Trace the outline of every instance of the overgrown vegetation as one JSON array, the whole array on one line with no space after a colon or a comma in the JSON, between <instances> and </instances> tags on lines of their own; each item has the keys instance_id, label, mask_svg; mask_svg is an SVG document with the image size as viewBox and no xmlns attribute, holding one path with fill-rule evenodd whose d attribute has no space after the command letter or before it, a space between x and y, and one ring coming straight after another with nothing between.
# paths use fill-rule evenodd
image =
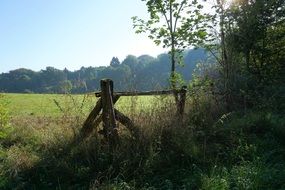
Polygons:
<instances>
[{"instance_id":1,"label":"overgrown vegetation","mask_svg":"<svg viewBox=\"0 0 285 190\"><path fill-rule=\"evenodd\" d=\"M183 120L178 120L174 113L175 105L171 98L157 97L153 100L148 100L150 107L143 109L137 98L131 97L126 104L122 104L118 107L134 121L140 132L138 137L134 138L126 128L119 126L119 144L111 151L105 139L95 131L89 138L80 143L74 143L85 117L83 104L89 104L66 94L66 101L56 103L62 114L57 117L39 117L36 121L14 116L6 107L10 103L5 96L0 96L0 189L206 189L285 189L285 117L284 66L285 56L283 51L285 42L284 33L284 1L251 1L239 1L229 7L224 1L217 1L217 14L212 21L220 26L215 40L209 39L205 44L218 64L199 63L188 89L186 112ZM147 1L154 4L160 1Z\"/></svg>"},{"instance_id":2,"label":"overgrown vegetation","mask_svg":"<svg viewBox=\"0 0 285 190\"><path fill-rule=\"evenodd\" d=\"M262 110L255 108L245 110L237 110L227 113L223 112L224 102L216 101L210 90L211 86L203 82L198 84L197 80L191 84L187 105L187 113L185 117L185 122L179 125L172 113L173 108L168 106L161 108L161 103L168 101L168 98L158 98L150 103L154 106L145 112L136 110L140 106L136 98L132 99L128 107L121 106L120 108L131 117L140 128L141 133L138 139L134 139L124 127L120 125L120 143L114 152L110 152L107 144L103 141L101 136L95 133L88 139L81 144L72 145L72 141L78 132L85 117L79 113L71 118L61 116L57 119L45 118L47 120L30 123L21 121L6 122L5 135L1 140L1 160L0 164L1 176L1 189L140 189L281 189L285 187L284 177L285 173L284 129L285 119L281 112L269 108ZM63 115L71 115L67 112ZM80 110L80 105L76 109ZM159 106L155 105L159 102Z\"/></svg>"}]
</instances>

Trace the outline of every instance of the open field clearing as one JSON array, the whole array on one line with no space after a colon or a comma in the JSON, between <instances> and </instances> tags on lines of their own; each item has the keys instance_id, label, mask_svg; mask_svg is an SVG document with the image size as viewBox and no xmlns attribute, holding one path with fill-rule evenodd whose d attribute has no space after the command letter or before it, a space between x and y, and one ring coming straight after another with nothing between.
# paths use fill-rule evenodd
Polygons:
<instances>
[{"instance_id":1,"label":"open field clearing","mask_svg":"<svg viewBox=\"0 0 285 190\"><path fill-rule=\"evenodd\" d=\"M36 1L29 3L22 1L0 1L0 42L3 47L0 52L0 190L274 190L285 190L285 21L285 0L256 0L249 1L227 0L211 2L199 0L142 0L143 7L133 1L74 1ZM145 38L135 39L130 32L130 25L122 20L132 21L134 32L149 38L161 50L157 51L149 46Z\"/></svg>"},{"instance_id":2,"label":"open field clearing","mask_svg":"<svg viewBox=\"0 0 285 190\"><path fill-rule=\"evenodd\" d=\"M80 95L58 94L22 94L6 93L8 94L3 94L7 103L8 110L11 112L11 117L25 117L29 116L44 117L54 117L61 116L64 114L78 114L79 112L87 116L92 109L96 103L97 99L94 94ZM125 112L140 111L146 112L152 108L161 106L163 102L169 102L173 97L168 95L164 96L150 96L128 97L121 97L115 106L119 109Z\"/></svg>"},{"instance_id":3,"label":"open field clearing","mask_svg":"<svg viewBox=\"0 0 285 190\"><path fill-rule=\"evenodd\" d=\"M50 94L4 94L4 96L8 102L8 108L11 112L13 116L28 116L32 115L37 116L59 116L63 111L69 112L75 110L75 107L79 107L83 110L87 112L92 106L96 101L95 96L72 95L72 96L68 95Z\"/></svg>"},{"instance_id":4,"label":"open field clearing","mask_svg":"<svg viewBox=\"0 0 285 190\"><path fill-rule=\"evenodd\" d=\"M98 132L102 128L101 124L90 132L90 136L80 142L76 141L84 121L98 99L92 95L21 94L2 94L0 98L0 161L0 189L136 189L260 189L284 189L285 185L284 144L284 116L278 113L252 110L242 117L240 112L225 114L218 113L221 109L210 96L198 94L192 98L188 97L184 123L174 118L175 108L168 104L172 96L159 96L121 97L116 106L134 122L136 127L140 132L138 136L133 136L124 125L119 125L119 142L115 149L111 152L104 139Z\"/></svg>"}]
</instances>

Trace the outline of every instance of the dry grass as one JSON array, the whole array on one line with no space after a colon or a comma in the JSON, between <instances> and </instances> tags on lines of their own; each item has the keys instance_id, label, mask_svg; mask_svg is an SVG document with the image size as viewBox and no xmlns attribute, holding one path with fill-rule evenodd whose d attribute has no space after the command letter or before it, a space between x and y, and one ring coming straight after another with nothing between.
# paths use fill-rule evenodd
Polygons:
<instances>
[{"instance_id":1,"label":"dry grass","mask_svg":"<svg viewBox=\"0 0 285 190\"><path fill-rule=\"evenodd\" d=\"M6 154L6 158L4 164L6 169L5 170L6 173L11 177L17 177L19 173L30 169L34 167L40 160L39 156L33 153L33 151L21 146L13 145L7 150Z\"/></svg>"}]
</instances>

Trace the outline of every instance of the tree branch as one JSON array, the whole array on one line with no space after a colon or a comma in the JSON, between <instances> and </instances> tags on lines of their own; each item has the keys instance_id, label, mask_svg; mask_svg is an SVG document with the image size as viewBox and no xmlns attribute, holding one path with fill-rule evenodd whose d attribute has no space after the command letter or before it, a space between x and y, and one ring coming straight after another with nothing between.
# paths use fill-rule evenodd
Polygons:
<instances>
[{"instance_id":1,"label":"tree branch","mask_svg":"<svg viewBox=\"0 0 285 190\"><path fill-rule=\"evenodd\" d=\"M185 0L181 3L181 4L177 13L177 17L176 17L173 31L176 32L177 25L179 17L178 15L179 15L182 10L183 7L186 2Z\"/></svg>"},{"instance_id":2,"label":"tree branch","mask_svg":"<svg viewBox=\"0 0 285 190\"><path fill-rule=\"evenodd\" d=\"M163 7L161 3L162 2L158 2L158 5L160 9L160 11L163 15L165 19L169 30L171 31L171 27L166 14L166 11Z\"/></svg>"}]
</instances>

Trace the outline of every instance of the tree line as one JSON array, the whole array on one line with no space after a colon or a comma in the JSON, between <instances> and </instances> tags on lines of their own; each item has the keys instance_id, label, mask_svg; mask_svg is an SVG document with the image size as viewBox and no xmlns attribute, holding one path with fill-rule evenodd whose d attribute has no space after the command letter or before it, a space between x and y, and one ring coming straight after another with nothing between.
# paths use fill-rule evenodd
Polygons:
<instances>
[{"instance_id":1,"label":"tree line","mask_svg":"<svg viewBox=\"0 0 285 190\"><path fill-rule=\"evenodd\" d=\"M185 48L191 46L202 47L208 50L215 59L215 66L201 68L204 74L196 77L194 86L202 86L207 85L210 90L220 95L228 111L232 110L234 104L249 107L261 101L273 100L284 97L285 71L284 63L285 59L285 0L242 0L236 1L218 0L207 2L212 4L212 12L203 12L204 2L195 0L144 0L148 9L149 17L146 21L137 17L133 17L133 24L137 33L147 33L148 37L156 44L161 44L168 50L171 57L170 70L171 88L177 88L177 79L176 74L180 72L174 68L180 61L181 54Z\"/></svg>"},{"instance_id":2,"label":"tree line","mask_svg":"<svg viewBox=\"0 0 285 190\"><path fill-rule=\"evenodd\" d=\"M20 68L9 72L0 74L0 92L19 93L81 93L99 90L100 86L100 80L103 78L109 78L114 81L116 90L151 90L167 88L169 82L168 78L170 69L170 56L166 52L155 57L147 55L142 55L137 57L129 54L122 62L116 57L112 58L109 66L91 67L82 67L78 70L74 71L69 71L68 69L60 70L53 67L47 67L44 69L37 72L29 69ZM182 76L185 81L191 80L193 71L197 62L204 60L207 56L204 49L197 49L195 50L189 50L184 52L184 65L181 65L178 70L182 73Z\"/></svg>"}]
</instances>

